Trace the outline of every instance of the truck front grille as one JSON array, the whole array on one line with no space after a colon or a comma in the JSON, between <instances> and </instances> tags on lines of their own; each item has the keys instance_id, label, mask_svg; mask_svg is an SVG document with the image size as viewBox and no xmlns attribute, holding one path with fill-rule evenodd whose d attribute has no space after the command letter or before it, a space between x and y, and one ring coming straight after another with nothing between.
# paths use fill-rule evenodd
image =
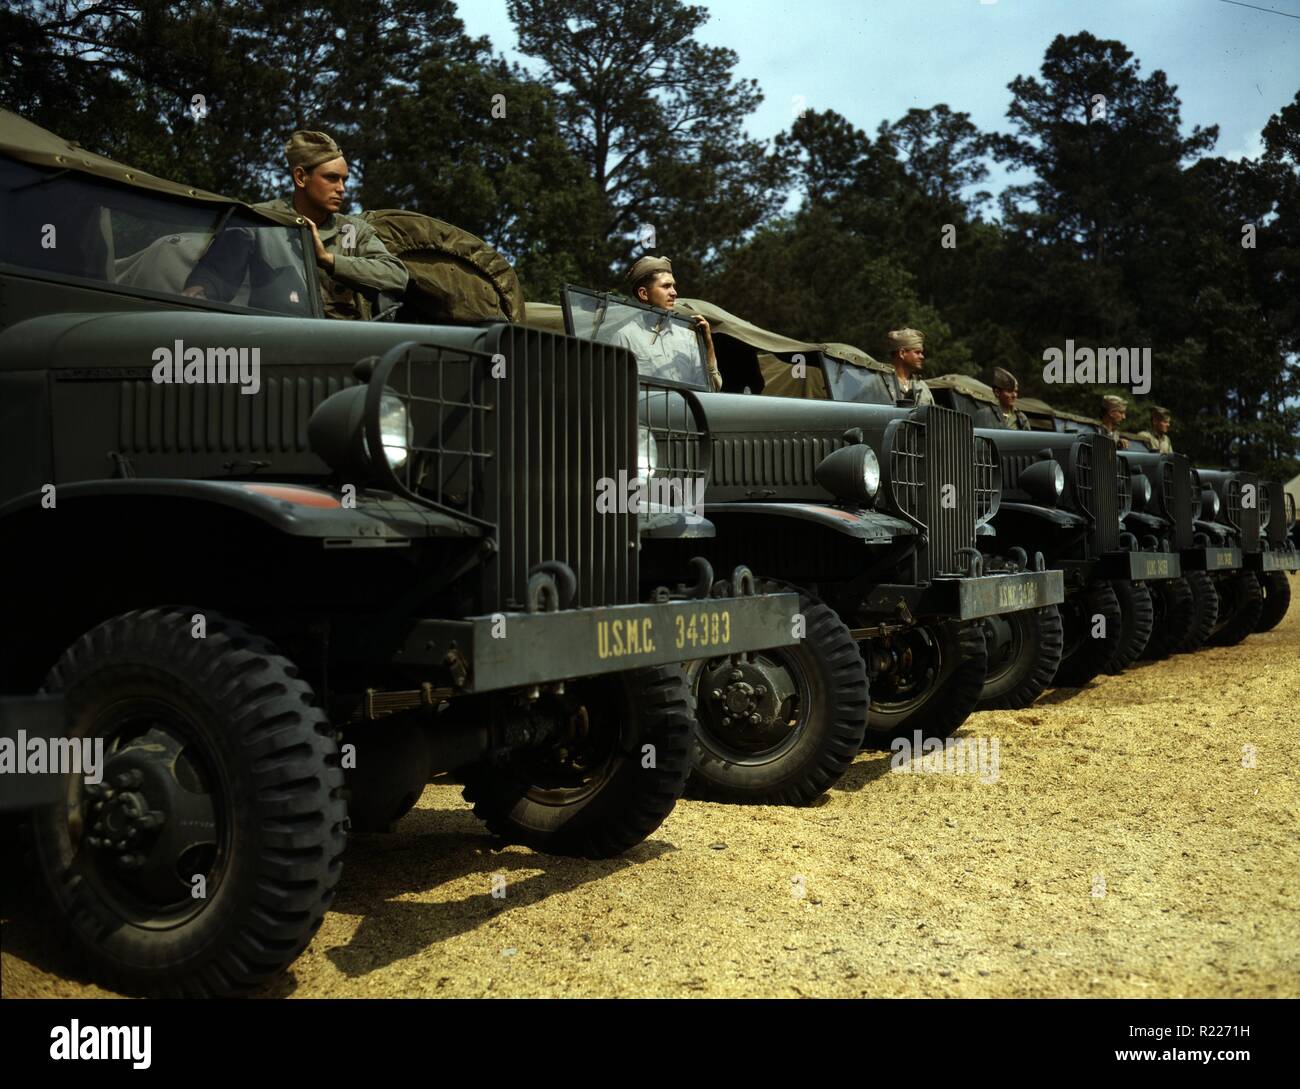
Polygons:
<instances>
[{"instance_id":1,"label":"truck front grille","mask_svg":"<svg viewBox=\"0 0 1300 1089\"><path fill-rule=\"evenodd\" d=\"M674 387L658 386L648 382L643 377L638 395L638 430L648 428L654 454L649 497L652 503L675 506L703 503L704 482L708 479L710 449L705 443L706 433L694 394ZM638 473L645 471L638 446ZM638 434L638 443L644 442L644 435Z\"/></svg>"},{"instance_id":2,"label":"truck front grille","mask_svg":"<svg viewBox=\"0 0 1300 1089\"><path fill-rule=\"evenodd\" d=\"M1172 523L1171 546L1174 550L1180 551L1191 547L1194 529L1193 522L1195 510L1192 478L1187 458L1180 454L1166 456L1162 461L1161 471L1163 500L1165 517Z\"/></svg>"},{"instance_id":3,"label":"truck front grille","mask_svg":"<svg viewBox=\"0 0 1300 1089\"><path fill-rule=\"evenodd\" d=\"M891 424L886 434L887 459L889 475L890 494L895 507L911 521L920 526L924 526L925 471L923 453L925 442L925 427L910 419L901 419Z\"/></svg>"},{"instance_id":4,"label":"truck front grille","mask_svg":"<svg viewBox=\"0 0 1300 1089\"><path fill-rule=\"evenodd\" d=\"M636 478L636 373L629 355L611 347L504 324L489 331L489 347L480 351L450 350L427 344L406 344L389 351L374 373L407 404L414 439L409 457L396 476L400 489L494 527L497 547L483 562L482 598L485 608L520 609L528 605L528 581L538 564L553 560L567 564L577 576L576 608L637 601L637 521L628 499ZM492 372L504 358L504 374ZM386 362L395 356L397 362L385 373Z\"/></svg>"},{"instance_id":5,"label":"truck front grille","mask_svg":"<svg viewBox=\"0 0 1300 1089\"><path fill-rule=\"evenodd\" d=\"M1259 548L1261 511L1260 507L1263 488L1260 481L1252 474L1240 473L1234 475L1228 480L1225 490L1225 515L1229 524L1238 531L1240 547L1246 552L1257 552ZM1247 500L1247 487L1252 489L1254 497L1253 502Z\"/></svg>"},{"instance_id":6,"label":"truck front grille","mask_svg":"<svg viewBox=\"0 0 1300 1089\"><path fill-rule=\"evenodd\" d=\"M985 436L975 436L974 463L974 491L977 523L983 524L990 520L996 513L1000 504L1002 485L1002 470L995 443Z\"/></svg>"},{"instance_id":7,"label":"truck front grille","mask_svg":"<svg viewBox=\"0 0 1300 1089\"><path fill-rule=\"evenodd\" d=\"M1075 503L1080 511L1090 518L1093 524L1090 543L1095 556L1119 550L1119 518L1120 503L1116 447L1111 439L1099 435L1081 436L1072 449L1072 473Z\"/></svg>"},{"instance_id":8,"label":"truck front grille","mask_svg":"<svg viewBox=\"0 0 1300 1089\"><path fill-rule=\"evenodd\" d=\"M924 408L925 440L926 518L929 539L925 548L928 576L965 573L969 565L959 550L975 547L976 489L975 449L972 419L962 413L934 406Z\"/></svg>"}]
</instances>

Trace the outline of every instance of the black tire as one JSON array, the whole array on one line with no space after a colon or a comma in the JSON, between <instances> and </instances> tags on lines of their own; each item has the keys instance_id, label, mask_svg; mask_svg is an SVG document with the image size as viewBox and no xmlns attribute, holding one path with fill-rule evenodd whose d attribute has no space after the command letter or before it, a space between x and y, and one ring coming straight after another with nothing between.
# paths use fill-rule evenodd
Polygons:
<instances>
[{"instance_id":1,"label":"black tire","mask_svg":"<svg viewBox=\"0 0 1300 1089\"><path fill-rule=\"evenodd\" d=\"M1163 660L1169 657L1194 626L1196 617L1196 605L1193 591L1185 579L1180 578L1155 580L1148 584L1151 591L1154 616L1154 626L1142 657L1148 660Z\"/></svg>"},{"instance_id":2,"label":"black tire","mask_svg":"<svg viewBox=\"0 0 1300 1089\"><path fill-rule=\"evenodd\" d=\"M1019 709L1030 706L1052 682L1060 662L1063 648L1063 628L1059 610L1053 605L1042 609L1025 610L987 619L983 624L988 650L987 674L976 710Z\"/></svg>"},{"instance_id":3,"label":"black tire","mask_svg":"<svg viewBox=\"0 0 1300 1089\"><path fill-rule=\"evenodd\" d=\"M1263 592L1254 571L1238 571L1216 583L1216 588L1219 594L1219 619L1216 629L1207 642L1211 646L1229 646L1238 644L1255 630L1264 607Z\"/></svg>"},{"instance_id":4,"label":"black tire","mask_svg":"<svg viewBox=\"0 0 1300 1089\"><path fill-rule=\"evenodd\" d=\"M833 610L808 593L800 591L800 610L806 633L797 645L756 653L735 666L726 658L687 665L697 703L696 741L698 762L691 783L692 794L706 799L764 804L806 804L821 796L842 777L861 749L869 704L866 668L849 629ZM738 704L760 718L752 725L736 714Z\"/></svg>"},{"instance_id":5,"label":"black tire","mask_svg":"<svg viewBox=\"0 0 1300 1089\"><path fill-rule=\"evenodd\" d=\"M581 724L580 740L563 739L547 746L515 750L502 763L480 763L464 769L464 797L491 832L506 842L523 844L546 853L592 858L612 858L641 842L661 825L682 793L692 765L693 708L685 676L679 665L646 668L568 682L555 710L565 722ZM653 746L652 766L646 766L646 746Z\"/></svg>"},{"instance_id":6,"label":"black tire","mask_svg":"<svg viewBox=\"0 0 1300 1089\"><path fill-rule=\"evenodd\" d=\"M873 691L865 742L874 747L887 748L896 737L910 738L919 729L923 739L948 737L965 722L980 700L987 672L988 651L982 624L944 621L910 628L891 637L884 648L864 645L862 649L868 660L883 648L900 660L900 640L910 642L910 666L872 678Z\"/></svg>"},{"instance_id":7,"label":"black tire","mask_svg":"<svg viewBox=\"0 0 1300 1089\"><path fill-rule=\"evenodd\" d=\"M1193 602L1192 620L1183 637L1175 644L1174 653L1188 653L1196 651L1205 645L1216 625L1218 617L1219 601L1213 580L1206 571L1190 571L1182 575L1192 592Z\"/></svg>"},{"instance_id":8,"label":"black tire","mask_svg":"<svg viewBox=\"0 0 1300 1089\"><path fill-rule=\"evenodd\" d=\"M1259 579L1263 596L1263 606L1254 631L1263 632L1273 629L1286 616L1291 600L1291 589L1288 574L1283 571L1271 571L1260 574Z\"/></svg>"},{"instance_id":9,"label":"black tire","mask_svg":"<svg viewBox=\"0 0 1300 1089\"><path fill-rule=\"evenodd\" d=\"M1097 582L1067 596L1062 612L1065 636L1065 649L1053 683L1059 687L1082 687L1096 677L1116 652L1122 635L1122 615L1118 599L1112 585L1106 582ZM1099 626L1098 617L1105 621Z\"/></svg>"},{"instance_id":10,"label":"black tire","mask_svg":"<svg viewBox=\"0 0 1300 1089\"><path fill-rule=\"evenodd\" d=\"M1138 660L1147 646L1154 628L1154 609L1151 592L1146 583L1121 579L1111 582L1121 609L1121 637L1115 652L1102 668L1109 674L1118 674Z\"/></svg>"},{"instance_id":11,"label":"black tire","mask_svg":"<svg viewBox=\"0 0 1300 1089\"><path fill-rule=\"evenodd\" d=\"M77 776L67 776L67 801L33 813L34 850L46 886L100 979L125 992L173 996L219 996L248 992L282 971L305 947L321 923L340 877L347 810L335 736L310 687L268 641L238 623L206 611L206 637L191 637L191 609L165 608L127 613L100 624L68 649L46 677L46 690L67 692L73 736L104 738L103 782L93 791ZM193 897L197 873L206 881L206 896ZM99 819L125 838L105 836Z\"/></svg>"}]
</instances>

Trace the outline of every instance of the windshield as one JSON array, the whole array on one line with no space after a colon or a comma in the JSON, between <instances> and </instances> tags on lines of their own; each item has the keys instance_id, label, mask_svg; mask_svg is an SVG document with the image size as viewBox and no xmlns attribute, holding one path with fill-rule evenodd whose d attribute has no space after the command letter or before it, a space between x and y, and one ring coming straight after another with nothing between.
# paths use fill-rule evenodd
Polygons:
<instances>
[{"instance_id":1,"label":"windshield","mask_svg":"<svg viewBox=\"0 0 1300 1089\"><path fill-rule=\"evenodd\" d=\"M572 336L627 347L636 357L640 375L709 391L702 336L695 330L693 319L625 300L613 295L567 286L562 295L566 330Z\"/></svg>"},{"instance_id":2,"label":"windshield","mask_svg":"<svg viewBox=\"0 0 1300 1089\"><path fill-rule=\"evenodd\" d=\"M261 311L304 316L312 313L305 276L306 263L299 228L273 224L235 205L196 204L154 192L120 187L68 171L53 171L0 157L0 262L27 270L87 280L119 290L219 302Z\"/></svg>"},{"instance_id":3,"label":"windshield","mask_svg":"<svg viewBox=\"0 0 1300 1089\"><path fill-rule=\"evenodd\" d=\"M883 374L830 357L824 357L824 368L834 400L893 405L893 399L885 383Z\"/></svg>"}]
</instances>

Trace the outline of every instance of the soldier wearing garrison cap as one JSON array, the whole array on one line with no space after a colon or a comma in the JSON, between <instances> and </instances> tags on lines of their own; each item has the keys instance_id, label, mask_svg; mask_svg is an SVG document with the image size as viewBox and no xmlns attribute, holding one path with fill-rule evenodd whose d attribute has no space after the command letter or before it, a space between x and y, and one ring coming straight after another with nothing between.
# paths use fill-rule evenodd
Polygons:
<instances>
[{"instance_id":1,"label":"soldier wearing garrison cap","mask_svg":"<svg viewBox=\"0 0 1300 1089\"><path fill-rule=\"evenodd\" d=\"M1118 426L1126 419L1126 405L1122 398L1114 395L1103 395L1102 400L1102 406L1100 424L1101 433L1106 434L1114 440L1119 448L1126 449L1129 445L1128 440L1121 437Z\"/></svg>"},{"instance_id":2,"label":"soldier wearing garrison cap","mask_svg":"<svg viewBox=\"0 0 1300 1089\"><path fill-rule=\"evenodd\" d=\"M371 226L363 218L339 213L349 172L346 160L336 141L323 132L303 130L294 132L284 149L294 188L290 197L254 206L260 209L270 208L299 216L310 229L325 315L332 318L355 319L367 317L367 307L355 289L364 288L400 295L407 288L408 274L404 264L389 252ZM203 276L201 265L184 293L214 298L214 285L222 280L238 282L241 276L228 269L219 269L217 278Z\"/></svg>"},{"instance_id":3,"label":"soldier wearing garrison cap","mask_svg":"<svg viewBox=\"0 0 1300 1089\"><path fill-rule=\"evenodd\" d=\"M617 330L612 342L629 348L642 364L651 367L656 376L684 381L698 380L698 344L693 333L680 325L650 312L638 312L635 317ZM635 262L626 277L633 298L643 304L672 312L678 295L670 259L646 255ZM694 318L695 329L704 336L707 371L714 389L721 389L722 383L709 323L701 315Z\"/></svg>"},{"instance_id":4,"label":"soldier wearing garrison cap","mask_svg":"<svg viewBox=\"0 0 1300 1089\"><path fill-rule=\"evenodd\" d=\"M1018 398L1018 381L1012 373L1001 367L996 367L993 372L992 386L1001 410L996 414L1000 426L1010 429L1031 430L1031 425L1026 415L1016 407Z\"/></svg>"},{"instance_id":5,"label":"soldier wearing garrison cap","mask_svg":"<svg viewBox=\"0 0 1300 1089\"><path fill-rule=\"evenodd\" d=\"M905 328L887 332L885 339L885 349L887 361L895 373L886 381L896 405L932 405L934 401L928 386L920 377L924 364L925 356L923 344L924 334L917 329Z\"/></svg>"},{"instance_id":6,"label":"soldier wearing garrison cap","mask_svg":"<svg viewBox=\"0 0 1300 1089\"><path fill-rule=\"evenodd\" d=\"M1155 453L1173 454L1172 442L1168 434L1171 422L1171 414L1169 410L1160 406L1151 406L1150 429L1139 433L1138 438L1142 439Z\"/></svg>"}]
</instances>

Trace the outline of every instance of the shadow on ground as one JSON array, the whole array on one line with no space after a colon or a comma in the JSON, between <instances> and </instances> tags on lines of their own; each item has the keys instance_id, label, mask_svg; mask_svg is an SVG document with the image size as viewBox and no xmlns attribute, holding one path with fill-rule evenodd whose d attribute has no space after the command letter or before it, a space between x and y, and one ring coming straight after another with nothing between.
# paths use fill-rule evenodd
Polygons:
<instances>
[{"instance_id":1,"label":"shadow on ground","mask_svg":"<svg viewBox=\"0 0 1300 1089\"><path fill-rule=\"evenodd\" d=\"M329 911L361 917L361 924L347 943L327 950L326 957L348 978L364 976L487 923L504 912L535 904L675 850L669 843L650 839L615 860L574 859L518 849L503 849L468 809L416 808L399 823L394 834L351 836L343 862L343 875ZM39 885L40 878L19 833L0 835L0 865L9 877L0 889L0 943L6 953L43 972L86 984L93 983L78 950L55 921ZM450 901L423 903L404 897L428 893L447 882L468 878L482 891ZM287 997L298 988L292 967L255 993L256 997ZM492 896L494 874L504 877L505 897Z\"/></svg>"}]
</instances>

